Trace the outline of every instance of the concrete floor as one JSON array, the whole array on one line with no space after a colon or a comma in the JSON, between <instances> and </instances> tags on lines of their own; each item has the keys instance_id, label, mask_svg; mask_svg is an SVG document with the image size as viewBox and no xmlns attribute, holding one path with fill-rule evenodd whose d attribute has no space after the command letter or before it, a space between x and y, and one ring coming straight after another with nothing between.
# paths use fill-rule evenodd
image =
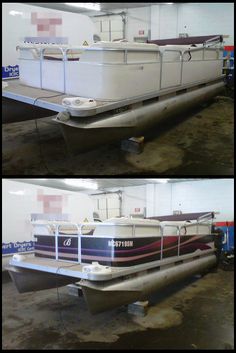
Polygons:
<instances>
[{"instance_id":1,"label":"concrete floor","mask_svg":"<svg viewBox=\"0 0 236 353\"><path fill-rule=\"evenodd\" d=\"M234 273L219 269L202 277L196 276L165 289L151 297L147 317L138 317L128 314L126 306L111 311L95 315L89 313L83 297L68 296L67 287L59 288L59 303L56 289L32 293L19 294L11 281L5 282L2 289L3 297L3 332L2 336L3 344L2 349L169 349L234 349Z\"/></svg>"},{"instance_id":2,"label":"concrete floor","mask_svg":"<svg viewBox=\"0 0 236 353\"><path fill-rule=\"evenodd\" d=\"M41 154L34 120L9 124L3 124L3 162L2 175L116 175L233 175L233 149L233 99L226 97L221 97L208 104L205 108L201 108L181 116L174 117L156 126L151 136L145 138L144 152L138 155L122 151L120 147L120 142L112 145L105 145L92 151L73 156L67 154L64 141L58 125L49 118L38 119L38 127L40 132L41 148Z\"/></svg>"}]
</instances>

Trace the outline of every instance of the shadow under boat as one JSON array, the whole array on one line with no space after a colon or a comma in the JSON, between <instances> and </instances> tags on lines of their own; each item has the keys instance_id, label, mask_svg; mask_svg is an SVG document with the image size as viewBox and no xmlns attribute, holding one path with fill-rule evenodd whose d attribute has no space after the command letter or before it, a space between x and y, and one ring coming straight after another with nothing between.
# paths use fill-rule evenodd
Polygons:
<instances>
[{"instance_id":1,"label":"shadow under boat","mask_svg":"<svg viewBox=\"0 0 236 353\"><path fill-rule=\"evenodd\" d=\"M57 113L56 112L51 110L45 109L37 106L12 99L6 98L7 97L2 97L2 123L13 123L43 118L53 116Z\"/></svg>"}]
</instances>

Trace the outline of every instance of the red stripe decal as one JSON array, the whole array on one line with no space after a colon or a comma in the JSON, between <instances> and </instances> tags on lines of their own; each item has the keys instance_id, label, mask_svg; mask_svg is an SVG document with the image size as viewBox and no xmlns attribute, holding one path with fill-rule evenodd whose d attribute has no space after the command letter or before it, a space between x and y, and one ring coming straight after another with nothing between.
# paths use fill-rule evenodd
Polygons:
<instances>
[{"instance_id":1,"label":"red stripe decal","mask_svg":"<svg viewBox=\"0 0 236 353\"><path fill-rule=\"evenodd\" d=\"M234 51L234 46L224 46L224 50L229 51Z\"/></svg>"},{"instance_id":2,"label":"red stripe decal","mask_svg":"<svg viewBox=\"0 0 236 353\"><path fill-rule=\"evenodd\" d=\"M221 226L219 227L224 226L234 226L234 221L232 222L233 221L229 222L216 222L215 225L217 226Z\"/></svg>"}]
</instances>

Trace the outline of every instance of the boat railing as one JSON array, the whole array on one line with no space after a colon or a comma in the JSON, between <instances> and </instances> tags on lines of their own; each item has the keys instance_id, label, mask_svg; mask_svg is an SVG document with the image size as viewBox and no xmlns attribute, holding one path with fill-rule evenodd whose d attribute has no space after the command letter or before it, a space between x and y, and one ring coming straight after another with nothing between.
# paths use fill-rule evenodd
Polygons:
<instances>
[{"instance_id":1,"label":"boat railing","mask_svg":"<svg viewBox=\"0 0 236 353\"><path fill-rule=\"evenodd\" d=\"M69 224L55 224L55 255L56 253L55 259L59 261L59 250L58 241L59 237L78 237L78 263L81 263L81 238L89 234L83 233L83 228L91 229L97 227L103 226L108 227L116 226L127 227L132 227L132 237L136 237L136 233L137 227L155 227L159 231L157 235L161 238L160 253L160 259L164 258L163 257L163 251L164 237L169 235L165 234L166 227L175 229L173 233L178 238L177 249L177 256L180 256L180 251L181 237L187 235L187 228L193 226L193 225L197 226L196 236L199 234L198 226L203 223L207 221L209 225L209 218L212 217L212 213L210 213L200 217L199 218L196 223L187 223L179 225L171 224L167 224L169 223L163 225L159 224L155 225L151 224L137 224L117 223L89 222L79 223L81 224L67 222ZM67 232L63 231L61 227L67 227ZM68 231L68 225L70 229L74 228L73 232ZM93 236L90 232L90 236L93 237ZM64 260L70 262L72 261L66 260Z\"/></svg>"},{"instance_id":2,"label":"boat railing","mask_svg":"<svg viewBox=\"0 0 236 353\"><path fill-rule=\"evenodd\" d=\"M190 227L197 226L205 223L209 225L209 219L212 219L212 214L210 213L207 215L202 216L194 223L185 223L180 225L168 224L159 224L155 225L151 224L138 224L116 223L94 222L75 223L67 222L69 223L54 224L55 229L54 233L56 237L61 236L67 236L76 235L80 237L88 235L93 235L93 231L91 232L83 232L83 227L86 230L94 228L93 230L97 227L115 227L113 226L120 227L126 227L132 228L131 234L132 237L136 237L136 231L137 227L139 228L144 227L155 228L159 230L158 235L164 236L166 228L174 228L177 235L186 235L186 229ZM70 227L74 226L75 230L70 232L67 230L67 232L61 230L62 227L66 227L68 229L68 225ZM35 224L38 226L47 224L47 221L40 224ZM198 230L197 233L198 235Z\"/></svg>"},{"instance_id":3,"label":"boat railing","mask_svg":"<svg viewBox=\"0 0 236 353\"><path fill-rule=\"evenodd\" d=\"M65 50L63 48L59 47L57 49L61 52L62 56L63 66L63 93L67 92L66 91L66 84L65 67ZM49 48L41 48L40 51L40 87L42 90L43 84L43 79L42 68L44 57L44 52Z\"/></svg>"},{"instance_id":4,"label":"boat railing","mask_svg":"<svg viewBox=\"0 0 236 353\"><path fill-rule=\"evenodd\" d=\"M116 62L105 62L97 63L93 62L93 64L104 66L107 65L142 65L158 63L160 64L159 87L160 90L166 87L162 87L163 67L165 64L172 63L180 63L180 77L179 82L173 86L180 86L183 81L183 67L186 62L190 62L184 60L184 55L188 53L190 54L193 52L202 51L202 59L194 60L195 61L201 61L214 60L212 59L205 59L205 51L217 51L218 55L216 60L221 60L219 52L224 50L221 48L212 48L204 46L198 47L189 48L185 50L181 49L169 48L156 49L128 48L93 48L71 47L67 48L61 47L52 47L36 48L33 46L27 47L17 46L17 49L22 49L26 50L31 49L36 49L39 54L39 76L40 88L43 89L43 62L45 61L44 56L45 51L49 49L56 49L61 53L62 57L63 83L63 93L66 94L66 83L67 79L66 74L66 63L69 61L68 56L68 52L72 50L93 51L121 51L124 53L123 58L123 62L118 63ZM157 53L157 59L143 62L142 60L138 61L128 62L128 52L146 52ZM175 52L179 53L179 60L171 61L165 60L165 52ZM34 58L20 58L20 60L38 60ZM223 57L222 59L222 68L223 66ZM189 59L191 60L191 54Z\"/></svg>"},{"instance_id":5,"label":"boat railing","mask_svg":"<svg viewBox=\"0 0 236 353\"><path fill-rule=\"evenodd\" d=\"M55 246L56 260L58 260L58 240L59 236L62 236L60 232L60 229L63 225L65 228L65 224L56 224L55 231ZM73 226L76 228L78 237L78 261L80 264L81 260L81 237L79 235L79 228L80 228L78 224L74 223L68 223L68 225ZM69 236L72 236L72 234L69 234ZM65 234L62 235L65 236ZM75 235L74 233L73 235Z\"/></svg>"}]
</instances>

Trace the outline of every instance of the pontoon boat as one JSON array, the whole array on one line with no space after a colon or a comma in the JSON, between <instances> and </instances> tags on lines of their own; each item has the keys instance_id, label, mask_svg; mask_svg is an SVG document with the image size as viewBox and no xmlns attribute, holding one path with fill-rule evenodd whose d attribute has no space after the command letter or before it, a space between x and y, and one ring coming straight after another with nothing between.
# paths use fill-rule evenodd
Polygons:
<instances>
[{"instance_id":1,"label":"pontoon boat","mask_svg":"<svg viewBox=\"0 0 236 353\"><path fill-rule=\"evenodd\" d=\"M147 298L150 293L159 290L165 286L195 274L203 272L217 264L217 259L212 230L212 212L192 221L161 221L146 219L114 218L100 223L66 224L50 224L46 222L34 224L35 250L34 256L30 259L18 254L11 259L8 270L19 291L23 292L39 290L71 284L76 284L82 290L91 312L95 313Z\"/></svg>"},{"instance_id":2,"label":"pontoon boat","mask_svg":"<svg viewBox=\"0 0 236 353\"><path fill-rule=\"evenodd\" d=\"M98 145L136 136L142 136L144 132L152 127L161 120L190 108L196 106L220 93L224 86L222 70L223 64L223 47L219 40L214 39L194 46L188 45L165 45L159 46L155 44L120 42L97 42L88 47L79 47L53 46L36 44L30 45L24 44L19 46L20 56L20 82L10 82L3 90L5 108L4 115L15 115L15 106L12 110L8 99L21 102L22 113L26 116L36 117L37 112L32 110L38 107L40 117L43 113L43 109L47 109L47 115L54 111L59 113L54 120L59 123L67 143L68 149L72 151L82 151ZM30 104L32 109L26 110L26 104Z\"/></svg>"}]
</instances>

